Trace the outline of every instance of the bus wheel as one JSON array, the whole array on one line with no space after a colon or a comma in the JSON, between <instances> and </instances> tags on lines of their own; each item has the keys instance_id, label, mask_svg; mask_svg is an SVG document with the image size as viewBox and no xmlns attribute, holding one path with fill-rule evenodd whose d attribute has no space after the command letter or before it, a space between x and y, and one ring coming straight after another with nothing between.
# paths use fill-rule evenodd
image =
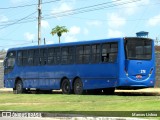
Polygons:
<instances>
[{"instance_id":1,"label":"bus wheel","mask_svg":"<svg viewBox=\"0 0 160 120\"><path fill-rule=\"evenodd\" d=\"M107 89L103 89L103 93L107 95L113 95L115 90L115 88L105 88Z\"/></svg>"},{"instance_id":2,"label":"bus wheel","mask_svg":"<svg viewBox=\"0 0 160 120\"><path fill-rule=\"evenodd\" d=\"M18 80L16 84L15 89L16 93L15 91L16 94L20 94L24 92L23 85L22 81L20 80Z\"/></svg>"},{"instance_id":3,"label":"bus wheel","mask_svg":"<svg viewBox=\"0 0 160 120\"><path fill-rule=\"evenodd\" d=\"M74 93L76 94L80 94L78 95L83 94L83 84L80 78L79 78L75 80L74 85Z\"/></svg>"},{"instance_id":4,"label":"bus wheel","mask_svg":"<svg viewBox=\"0 0 160 120\"><path fill-rule=\"evenodd\" d=\"M68 79L64 79L62 82L62 88L61 86L62 90L62 93L65 94L70 94L71 93L71 89L69 80Z\"/></svg>"}]
</instances>

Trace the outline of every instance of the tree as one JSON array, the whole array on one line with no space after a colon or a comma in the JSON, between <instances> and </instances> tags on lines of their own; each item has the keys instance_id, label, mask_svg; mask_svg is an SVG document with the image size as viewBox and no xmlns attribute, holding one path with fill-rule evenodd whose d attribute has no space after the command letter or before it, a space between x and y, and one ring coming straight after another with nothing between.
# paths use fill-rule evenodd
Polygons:
<instances>
[{"instance_id":1,"label":"tree","mask_svg":"<svg viewBox=\"0 0 160 120\"><path fill-rule=\"evenodd\" d=\"M63 33L68 32L68 29L64 26L59 26L57 25L56 27L52 29L51 34L54 36L56 33L59 38L59 44L60 42L60 38Z\"/></svg>"}]
</instances>

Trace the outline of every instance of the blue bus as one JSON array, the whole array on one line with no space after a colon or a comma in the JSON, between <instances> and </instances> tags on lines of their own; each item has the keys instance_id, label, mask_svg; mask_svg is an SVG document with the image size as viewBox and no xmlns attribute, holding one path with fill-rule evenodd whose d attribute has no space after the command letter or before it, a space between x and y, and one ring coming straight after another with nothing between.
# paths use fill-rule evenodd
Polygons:
<instances>
[{"instance_id":1,"label":"blue bus","mask_svg":"<svg viewBox=\"0 0 160 120\"><path fill-rule=\"evenodd\" d=\"M22 47L16 48L12 48L7 51L6 57L4 61L4 87L9 88L13 88L13 91L18 94L23 93L32 89L41 90L46 90L50 91L55 90L60 90L61 88L63 94L71 94L69 93L81 94L85 91L94 90L101 91L107 94L114 94L115 88L120 89L139 89L143 88L154 87L155 81L155 60L154 41L148 38L128 37L124 38L117 38L97 40L78 42L67 43L36 46Z\"/></svg>"}]
</instances>

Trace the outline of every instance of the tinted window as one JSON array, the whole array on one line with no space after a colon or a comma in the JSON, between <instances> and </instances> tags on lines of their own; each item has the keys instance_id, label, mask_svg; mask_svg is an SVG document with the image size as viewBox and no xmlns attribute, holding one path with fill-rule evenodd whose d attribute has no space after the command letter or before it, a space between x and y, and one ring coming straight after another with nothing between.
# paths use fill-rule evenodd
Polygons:
<instances>
[{"instance_id":1,"label":"tinted window","mask_svg":"<svg viewBox=\"0 0 160 120\"><path fill-rule=\"evenodd\" d=\"M12 51L14 52L9 52L7 55L7 59L6 64L7 68L13 68L15 63L16 52Z\"/></svg>"},{"instance_id":2,"label":"tinted window","mask_svg":"<svg viewBox=\"0 0 160 120\"><path fill-rule=\"evenodd\" d=\"M40 65L46 65L47 63L47 53L48 53L47 49L40 49L40 59L39 57L40 61Z\"/></svg>"},{"instance_id":3,"label":"tinted window","mask_svg":"<svg viewBox=\"0 0 160 120\"><path fill-rule=\"evenodd\" d=\"M86 45L82 46L77 46L76 49L76 63L89 63L90 61L90 46L89 45Z\"/></svg>"},{"instance_id":4,"label":"tinted window","mask_svg":"<svg viewBox=\"0 0 160 120\"><path fill-rule=\"evenodd\" d=\"M74 48L72 47L63 47L61 51L62 53L61 63L64 64L72 64L74 59Z\"/></svg>"},{"instance_id":5,"label":"tinted window","mask_svg":"<svg viewBox=\"0 0 160 120\"><path fill-rule=\"evenodd\" d=\"M55 58L54 53L54 48L49 48L48 51L48 64L54 64L55 63L55 59L53 58Z\"/></svg>"},{"instance_id":6,"label":"tinted window","mask_svg":"<svg viewBox=\"0 0 160 120\"><path fill-rule=\"evenodd\" d=\"M60 64L61 62L61 52L59 47L55 48L49 48L48 51L48 64Z\"/></svg>"},{"instance_id":7,"label":"tinted window","mask_svg":"<svg viewBox=\"0 0 160 120\"><path fill-rule=\"evenodd\" d=\"M29 50L28 53L28 65L33 65L33 63L34 59L33 61L34 55L34 50Z\"/></svg>"},{"instance_id":8,"label":"tinted window","mask_svg":"<svg viewBox=\"0 0 160 120\"><path fill-rule=\"evenodd\" d=\"M76 49L76 63L83 63L83 46L77 46Z\"/></svg>"},{"instance_id":9,"label":"tinted window","mask_svg":"<svg viewBox=\"0 0 160 120\"><path fill-rule=\"evenodd\" d=\"M23 51L18 51L18 65L20 65L21 66L23 62L21 61L23 60L22 57L23 59L22 52Z\"/></svg>"},{"instance_id":10,"label":"tinted window","mask_svg":"<svg viewBox=\"0 0 160 120\"><path fill-rule=\"evenodd\" d=\"M62 64L67 64L68 62L68 56L69 52L68 47L63 47L62 50L62 62L61 60Z\"/></svg>"},{"instance_id":11,"label":"tinted window","mask_svg":"<svg viewBox=\"0 0 160 120\"><path fill-rule=\"evenodd\" d=\"M27 65L28 63L28 51L26 50L24 51L22 51L22 63L23 65Z\"/></svg>"},{"instance_id":12,"label":"tinted window","mask_svg":"<svg viewBox=\"0 0 160 120\"><path fill-rule=\"evenodd\" d=\"M84 50L83 59L83 63L89 63L90 61L90 52L91 54L90 50L90 46L89 45L85 45L87 46L84 46Z\"/></svg>"},{"instance_id":13,"label":"tinted window","mask_svg":"<svg viewBox=\"0 0 160 120\"><path fill-rule=\"evenodd\" d=\"M98 44L96 45L92 45L92 57L91 62L94 63L99 63L100 61L100 45Z\"/></svg>"},{"instance_id":14,"label":"tinted window","mask_svg":"<svg viewBox=\"0 0 160 120\"><path fill-rule=\"evenodd\" d=\"M118 48L118 43L105 43L103 44L102 45L102 50L101 61L104 62L115 62L117 58Z\"/></svg>"},{"instance_id":15,"label":"tinted window","mask_svg":"<svg viewBox=\"0 0 160 120\"><path fill-rule=\"evenodd\" d=\"M68 63L71 64L75 63L74 62L74 57L75 53L74 55L75 51L74 53L74 47L69 47L68 59Z\"/></svg>"},{"instance_id":16,"label":"tinted window","mask_svg":"<svg viewBox=\"0 0 160 120\"><path fill-rule=\"evenodd\" d=\"M7 57L5 61L4 62L4 66L5 66L4 70L4 74L6 74L12 71L14 67L15 63L16 56L16 52L12 51L13 52L8 52L7 55Z\"/></svg>"},{"instance_id":17,"label":"tinted window","mask_svg":"<svg viewBox=\"0 0 160 120\"><path fill-rule=\"evenodd\" d=\"M38 66L40 62L39 55L39 49L35 49L37 50L34 50L34 63L35 67L37 64Z\"/></svg>"},{"instance_id":18,"label":"tinted window","mask_svg":"<svg viewBox=\"0 0 160 120\"><path fill-rule=\"evenodd\" d=\"M125 46L126 58L129 59L137 59L144 60L142 59L147 60L148 60L152 58L152 42L151 40L143 39L139 39L131 38L133 39L129 39L125 40Z\"/></svg>"}]
</instances>

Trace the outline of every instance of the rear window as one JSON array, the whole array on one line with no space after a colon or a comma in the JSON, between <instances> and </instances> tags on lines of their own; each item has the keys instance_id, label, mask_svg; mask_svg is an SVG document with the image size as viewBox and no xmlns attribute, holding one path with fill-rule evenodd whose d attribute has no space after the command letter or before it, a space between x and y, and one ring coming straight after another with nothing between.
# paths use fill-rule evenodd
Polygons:
<instances>
[{"instance_id":1,"label":"rear window","mask_svg":"<svg viewBox=\"0 0 160 120\"><path fill-rule=\"evenodd\" d=\"M148 39L140 38L135 39L137 38L127 38L129 39L125 39L125 49L126 59L146 60L150 60L152 57L152 40Z\"/></svg>"}]
</instances>

